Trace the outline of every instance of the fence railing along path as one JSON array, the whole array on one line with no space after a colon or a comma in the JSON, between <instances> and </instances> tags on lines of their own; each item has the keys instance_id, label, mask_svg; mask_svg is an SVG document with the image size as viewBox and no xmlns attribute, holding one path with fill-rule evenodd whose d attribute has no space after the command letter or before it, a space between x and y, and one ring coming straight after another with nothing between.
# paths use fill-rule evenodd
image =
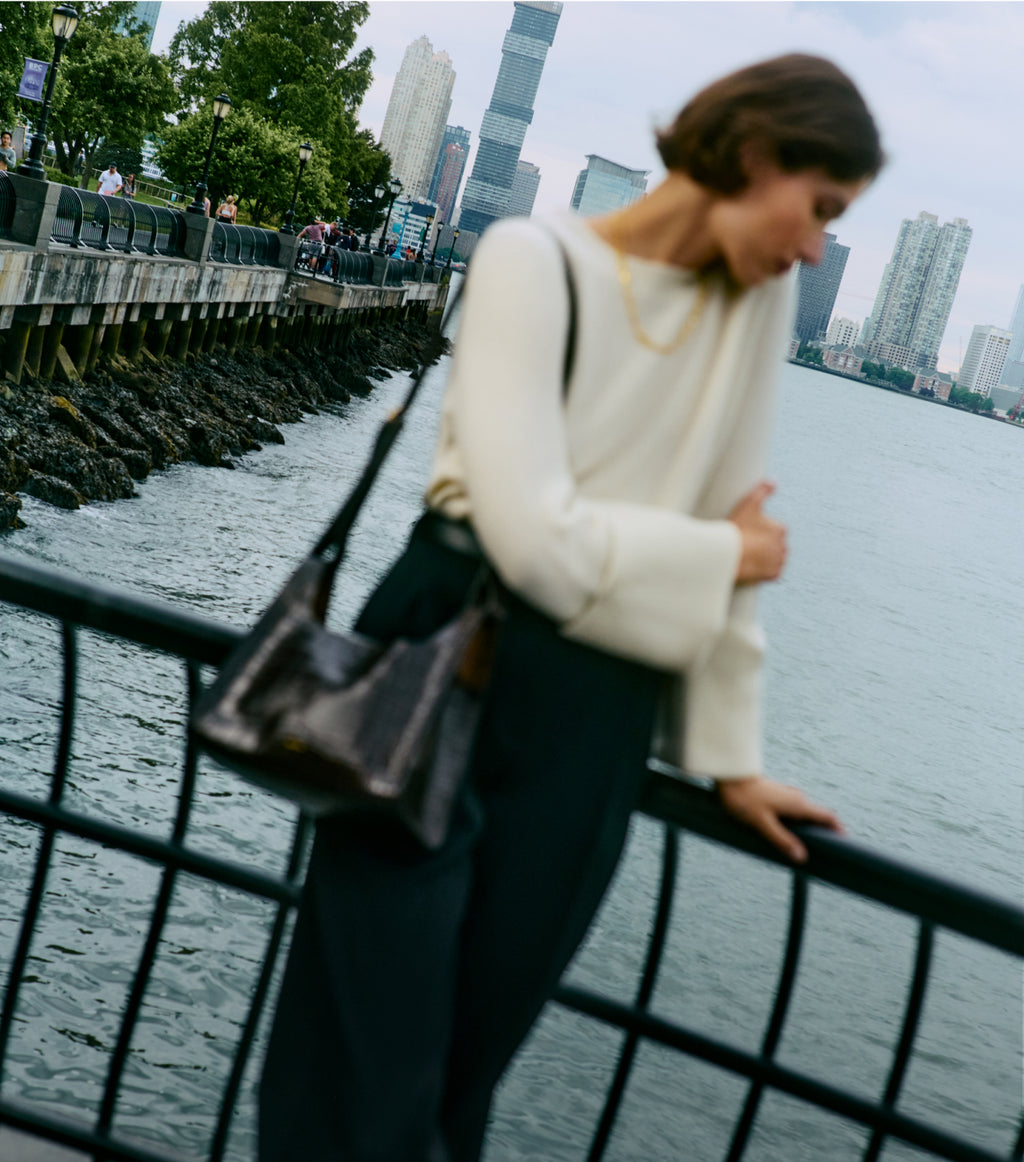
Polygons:
<instances>
[{"instance_id":1,"label":"fence railing along path","mask_svg":"<svg viewBox=\"0 0 1024 1162\"><path fill-rule=\"evenodd\" d=\"M950 933L1024 961L1024 908L921 870L839 836L811 828L799 829L811 855L805 867L791 869L757 836L725 816L712 795L667 774L652 772L639 810L665 825L660 884L644 963L632 1005L589 990L564 984L555 998L560 1005L622 1032L618 1061L591 1144L587 1162L603 1159L639 1046L647 1042L704 1060L746 1081L746 1096L732 1130L724 1162L739 1162L745 1156L764 1096L780 1092L868 1130L863 1160L875 1162L887 1141L903 1141L927 1156L962 1162L1019 1162L1024 1156L1024 1122L1018 1109L1004 1112L1018 1127L1002 1153L901 1110L900 1095L916 1043L932 970L936 933ZM0 601L52 618L62 646L63 673L54 677L60 730L46 797L34 797L0 783L0 812L38 828L41 838L8 969L0 1015L0 1072L5 1068L57 838L64 835L123 852L160 868L143 949L127 982L116 1042L109 1051L100 1105L91 1122L0 1095L0 1124L116 1162L178 1162L173 1150L129 1140L115 1129L115 1114L123 1093L130 1054L177 878L188 874L271 902L274 910L250 1006L240 1023L214 1129L202 1158L212 1162L222 1159L243 1074L278 959L289 914L298 899L308 823L300 819L291 841L286 870L281 876L206 854L188 842L198 754L182 728L176 812L166 838L72 810L64 800L72 765L72 742L84 701L79 674L79 631L96 631L174 658L183 667L185 700L194 699L201 686L201 667L218 665L240 632L12 560L0 561ZM788 929L767 1023L757 1053L657 1015L651 1004L671 919L680 840L687 832L787 868L791 880ZM916 950L884 1090L876 1100L779 1062L777 1056L806 942L809 895L825 884L911 917L916 924Z\"/></svg>"}]
</instances>

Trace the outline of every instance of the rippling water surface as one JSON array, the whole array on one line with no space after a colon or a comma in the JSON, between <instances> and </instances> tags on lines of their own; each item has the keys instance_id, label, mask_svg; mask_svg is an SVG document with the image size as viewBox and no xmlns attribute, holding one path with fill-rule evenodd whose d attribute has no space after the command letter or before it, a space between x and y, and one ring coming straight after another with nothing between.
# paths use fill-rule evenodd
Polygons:
<instances>
[{"instance_id":1,"label":"rippling water surface","mask_svg":"<svg viewBox=\"0 0 1024 1162\"><path fill-rule=\"evenodd\" d=\"M772 771L837 807L854 834L888 852L1020 900L1022 811L1019 635L1024 549L1016 514L1024 483L1024 433L821 374L787 366L773 470L781 484L775 509L793 528L787 581L765 593L765 618L772 642L768 679L768 753ZM244 458L233 472L179 465L142 483L138 499L65 513L26 499L27 529L3 539L3 552L238 626L250 624L327 521L362 464L374 430L408 383L397 375L366 398L285 429L287 443ZM95 1113L132 966L139 954L159 873L138 860L64 837L50 880L18 1016L5 1092L80 1116ZM207 1144L245 1003L258 969L272 909L240 893L181 876L129 1065L116 1123L140 1139L200 1154ZM686 838L672 935L656 997L656 1009L753 1050L760 1042L783 947L789 890L787 874ZM870 1097L883 1090L913 964L914 924L825 887L813 889L806 951L779 1059ZM1007 1152L1021 1093L1020 966L943 935L917 1053L903 1093L906 1109ZM170 828L182 734L182 671L164 658L92 635L82 635L82 692L68 800L76 808L164 835ZM548 1012L501 1089L488 1162L582 1160L619 1039L568 1013ZM608 1157L613 1160L710 1162L722 1157L745 1087L723 1071L643 1047ZM43 793L54 747L59 641L49 621L0 607L0 779ZM431 455L445 363L434 370L354 540L333 615L349 620L414 521ZM623 998L632 994L650 918L660 847L659 829L640 820L617 880L571 973ZM257 866L284 865L292 813L227 774L203 768L191 833L197 847ZM857 1158L866 1136L855 1127L784 1098L767 1098L748 1157L753 1162L814 1162ZM8 964L39 835L31 826L0 820L0 972ZM236 1162L253 1158L252 1076L245 1086L227 1156ZM889 1146L888 1160L920 1156Z\"/></svg>"}]
</instances>

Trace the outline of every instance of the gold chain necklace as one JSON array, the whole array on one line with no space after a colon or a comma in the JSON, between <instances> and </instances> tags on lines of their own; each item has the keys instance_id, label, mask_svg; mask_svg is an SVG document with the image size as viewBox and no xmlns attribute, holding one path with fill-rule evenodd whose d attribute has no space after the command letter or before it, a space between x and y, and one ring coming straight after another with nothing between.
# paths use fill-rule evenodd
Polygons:
<instances>
[{"instance_id":1,"label":"gold chain necklace","mask_svg":"<svg viewBox=\"0 0 1024 1162\"><path fill-rule=\"evenodd\" d=\"M703 313L709 294L707 280L701 280L698 285L697 294L694 303L673 339L667 343L660 343L651 338L642 327L633 291L631 274L625 253L615 247L618 274L628 318L634 338L642 345L660 354L666 355L674 352L686 342Z\"/></svg>"}]
</instances>

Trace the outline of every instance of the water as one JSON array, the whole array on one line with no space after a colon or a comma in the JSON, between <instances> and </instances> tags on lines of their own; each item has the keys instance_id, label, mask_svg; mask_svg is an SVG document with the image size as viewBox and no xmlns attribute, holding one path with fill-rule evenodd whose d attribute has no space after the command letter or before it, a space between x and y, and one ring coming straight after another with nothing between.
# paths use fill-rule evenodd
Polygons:
<instances>
[{"instance_id":1,"label":"water","mask_svg":"<svg viewBox=\"0 0 1024 1162\"><path fill-rule=\"evenodd\" d=\"M766 590L764 608L771 644L768 672L768 756L771 772L836 807L855 836L907 859L1019 900L1022 826L1020 695L1024 666L1013 642L1021 617L1024 546L1014 523L1014 501L1024 487L1024 433L801 368L787 367L773 470L781 484L775 510L793 529L786 583ZM361 466L377 425L408 383L396 375L370 396L286 429L287 444L247 457L233 472L180 465L147 480L137 500L62 512L26 499L28 528L4 539L4 552L239 626L250 624L327 521ZM141 946L157 873L139 860L64 838L50 884L14 1039L6 1092L66 1112L95 1110L129 972ZM135 1044L116 1125L142 1140L202 1152L237 1033L237 1018L258 968L271 908L242 894L181 878ZM655 999L655 1010L752 1050L758 1047L781 956L789 889L787 874L687 838L672 936ZM807 948L780 1053L782 1062L870 1097L883 1089L914 956L914 925L875 906L820 886L812 891ZM1021 1094L1021 972L1008 958L941 936L917 1054L904 1090L905 1109L1007 1153ZM169 830L181 734L180 669L150 654L87 634L83 643L83 697L68 799L77 808L166 835ZM501 1088L487 1162L581 1160L613 1066L618 1037L566 1012L549 1010ZM745 1090L730 1074L645 1046L608 1156L616 1162L720 1159ZM0 608L0 779L41 791L52 752L57 640L46 620ZM350 619L415 518L431 454L445 367L435 369L356 534L333 616ZM616 884L572 970L573 978L625 998L633 992L652 904L661 833L639 820ZM279 804L215 769L202 770L192 840L202 849L260 866L283 866L292 815ZM766 1099L748 1159L770 1162L854 1159L865 1135L847 1123L779 1097ZM8 960L37 840L33 827L0 822L0 972ZM227 1156L245 1162L253 1156L251 1076L246 1083ZM920 1156L891 1146L888 1160Z\"/></svg>"}]
</instances>

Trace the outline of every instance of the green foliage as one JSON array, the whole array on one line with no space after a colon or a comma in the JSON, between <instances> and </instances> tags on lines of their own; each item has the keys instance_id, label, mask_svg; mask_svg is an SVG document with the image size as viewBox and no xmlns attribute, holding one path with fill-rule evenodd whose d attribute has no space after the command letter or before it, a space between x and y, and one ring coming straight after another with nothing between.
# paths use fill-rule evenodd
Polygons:
<instances>
[{"instance_id":1,"label":"green foliage","mask_svg":"<svg viewBox=\"0 0 1024 1162\"><path fill-rule=\"evenodd\" d=\"M950 393L949 402L955 406L975 412L991 412L994 408L993 400L975 392L970 392L954 387Z\"/></svg>"},{"instance_id":2,"label":"green foliage","mask_svg":"<svg viewBox=\"0 0 1024 1162\"><path fill-rule=\"evenodd\" d=\"M232 111L219 128L209 170L208 188L213 210L230 192L245 206L254 224L282 216L290 204L297 172L299 139L292 131L275 125L245 108ZM161 167L174 183L192 194L201 175L212 132L212 110L204 110L167 129L157 154ZM332 198L337 184L329 171L326 151L316 148L304 171L297 208L297 220L308 220L314 213L333 214Z\"/></svg>"},{"instance_id":3,"label":"green foliage","mask_svg":"<svg viewBox=\"0 0 1024 1162\"><path fill-rule=\"evenodd\" d=\"M884 364L865 360L862 364L861 373L867 378L880 380L884 380L886 376L886 369Z\"/></svg>"},{"instance_id":4,"label":"green foliage","mask_svg":"<svg viewBox=\"0 0 1024 1162\"><path fill-rule=\"evenodd\" d=\"M79 151L85 152L87 172L97 163L96 151L101 139L138 149L146 133L163 126L165 115L174 109L177 100L166 64L147 50L141 37L114 32L116 21L134 7L134 3L99 4L81 0L78 5L81 21L61 60L49 127L53 138L58 164L64 173L71 173Z\"/></svg>"},{"instance_id":5,"label":"green foliage","mask_svg":"<svg viewBox=\"0 0 1024 1162\"><path fill-rule=\"evenodd\" d=\"M885 374L886 380L902 390L911 390L915 377L914 373L898 368L892 367Z\"/></svg>"},{"instance_id":6,"label":"green foliage","mask_svg":"<svg viewBox=\"0 0 1024 1162\"><path fill-rule=\"evenodd\" d=\"M801 342L798 347L796 358L802 361L818 365L823 367L823 356L820 348L812 346L805 342Z\"/></svg>"},{"instance_id":7,"label":"green foliage","mask_svg":"<svg viewBox=\"0 0 1024 1162\"><path fill-rule=\"evenodd\" d=\"M24 68L24 58L28 57L49 62L53 57L54 43L50 21L51 5L34 2L0 2L0 128L9 129L17 122L35 118L40 110L39 103L22 100L16 96Z\"/></svg>"},{"instance_id":8,"label":"green foliage","mask_svg":"<svg viewBox=\"0 0 1024 1162\"><path fill-rule=\"evenodd\" d=\"M125 146L105 141L98 149L96 155L96 168L105 169L112 163L116 165L119 172L125 178L130 174L135 174L136 178L140 180L143 161L141 150L138 146Z\"/></svg>"},{"instance_id":9,"label":"green foliage","mask_svg":"<svg viewBox=\"0 0 1024 1162\"><path fill-rule=\"evenodd\" d=\"M375 194L377 186L387 187L391 177L391 165L389 155L375 148L368 131L362 131L369 148L366 157L365 177L350 181L347 192L348 212L346 221L362 239L369 232L375 239L386 218L388 202L388 194L378 200Z\"/></svg>"},{"instance_id":10,"label":"green foliage","mask_svg":"<svg viewBox=\"0 0 1024 1162\"><path fill-rule=\"evenodd\" d=\"M372 188L390 165L367 131L359 131L355 116L371 79L372 50L367 49L351 57L360 27L368 16L368 4L334 1L311 4L288 1L265 3L212 0L201 16L178 29L170 47L171 68L179 89L184 125L206 115L214 97L224 91L234 104L221 133L245 113L253 120L244 122L251 146L266 153L243 173L231 171L232 190L247 200L257 221L281 214L289 204L298 162L298 144L308 138L315 146L315 153L303 176L296 218L306 221L313 212L352 217L352 225L359 230L373 218ZM285 136L289 148L277 151L278 137L261 135L256 121ZM177 173L163 163L177 148L169 147L159 155L167 173ZM350 208L345 191L356 186L355 204ZM195 182L201 171L201 161L188 179Z\"/></svg>"}]
</instances>

